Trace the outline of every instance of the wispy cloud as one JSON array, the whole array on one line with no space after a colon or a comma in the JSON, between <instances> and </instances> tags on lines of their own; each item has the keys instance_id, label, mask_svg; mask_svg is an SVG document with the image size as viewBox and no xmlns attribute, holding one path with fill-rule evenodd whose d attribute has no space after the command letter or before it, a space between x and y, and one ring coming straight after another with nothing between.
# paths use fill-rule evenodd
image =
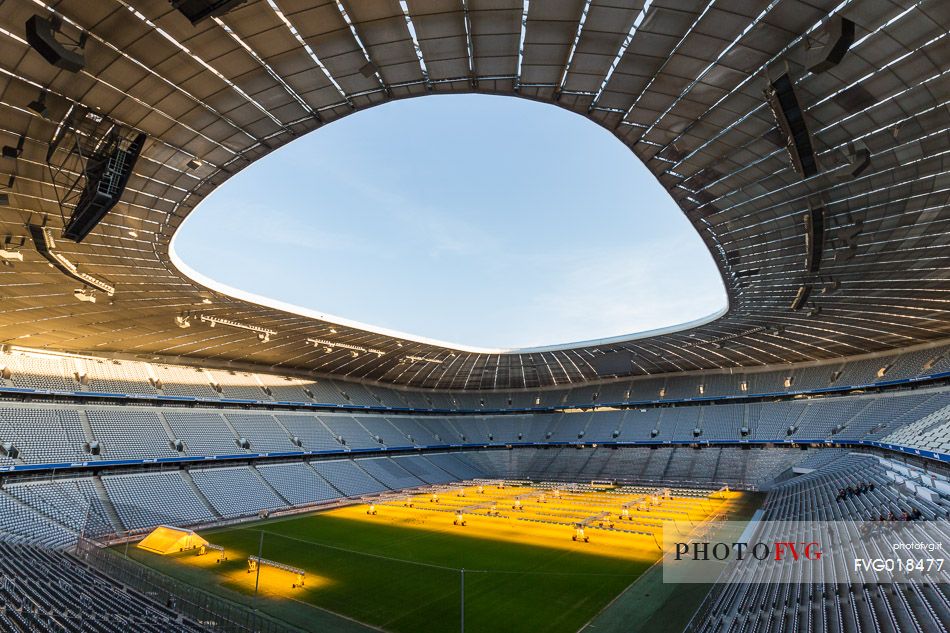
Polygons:
<instances>
[{"instance_id":1,"label":"wispy cloud","mask_svg":"<svg viewBox=\"0 0 950 633\"><path fill-rule=\"evenodd\" d=\"M535 296L531 302L531 313L544 315L532 331L534 340L526 343L537 345L616 336L676 325L707 316L725 305L725 295L717 272L705 253L685 248L681 241L664 239L646 243L628 243L608 249L586 247L563 256L555 273L561 283Z\"/></svg>"},{"instance_id":2,"label":"wispy cloud","mask_svg":"<svg viewBox=\"0 0 950 633\"><path fill-rule=\"evenodd\" d=\"M651 174L610 134L571 113L527 102L455 96L444 99L399 101L353 115L250 166L207 199L181 234L181 257L195 269L232 286L347 317L439 339L490 347L527 347L615 336L682 323L708 315L725 303L717 271L689 223Z\"/></svg>"},{"instance_id":3,"label":"wispy cloud","mask_svg":"<svg viewBox=\"0 0 950 633\"><path fill-rule=\"evenodd\" d=\"M405 233L417 235L426 246L430 256L437 257L444 254L462 255L479 253L483 254L500 246L500 240L479 226L463 218L450 207L452 200L442 204L434 204L428 201L412 198L394 188L389 189L376 183L386 178L368 178L353 171L335 166L330 166L336 181L370 208L380 209L379 213L388 215L388 221L400 223Z\"/></svg>"},{"instance_id":4,"label":"wispy cloud","mask_svg":"<svg viewBox=\"0 0 950 633\"><path fill-rule=\"evenodd\" d=\"M290 248L315 254L350 251L359 245L352 238L353 233L346 233L331 231L322 226L312 223L307 223L298 210L284 209L278 206L253 202L229 201L227 208L227 222L221 222L216 218L208 218L216 223L216 231L221 239L252 240L260 247L266 246L270 252L280 253L282 248Z\"/></svg>"}]
</instances>

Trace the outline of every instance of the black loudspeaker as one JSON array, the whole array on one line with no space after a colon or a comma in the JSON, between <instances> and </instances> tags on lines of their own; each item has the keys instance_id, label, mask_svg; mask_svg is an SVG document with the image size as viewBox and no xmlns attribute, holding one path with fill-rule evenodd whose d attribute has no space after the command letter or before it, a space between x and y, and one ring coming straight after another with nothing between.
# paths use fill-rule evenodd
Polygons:
<instances>
[{"instance_id":1,"label":"black loudspeaker","mask_svg":"<svg viewBox=\"0 0 950 633\"><path fill-rule=\"evenodd\" d=\"M845 171L846 177L852 178L856 178L870 166L871 160L871 154L865 143L861 141L849 142L847 146L848 164Z\"/></svg>"},{"instance_id":2,"label":"black loudspeaker","mask_svg":"<svg viewBox=\"0 0 950 633\"><path fill-rule=\"evenodd\" d=\"M85 64L83 55L75 51L69 50L55 39L56 29L51 21L38 15L34 15L26 21L26 38L31 47L52 65L74 73L83 69Z\"/></svg>"},{"instance_id":3,"label":"black loudspeaker","mask_svg":"<svg viewBox=\"0 0 950 633\"><path fill-rule=\"evenodd\" d=\"M825 210L820 201L809 201L809 208L804 217L806 245L806 271L813 273L818 271L821 263L824 241Z\"/></svg>"},{"instance_id":4,"label":"black loudspeaker","mask_svg":"<svg viewBox=\"0 0 950 633\"><path fill-rule=\"evenodd\" d=\"M806 178L818 174L818 164L803 112L795 93L792 80L788 72L784 72L771 80L766 91L766 95L779 129L788 142L787 147L793 167L797 173Z\"/></svg>"},{"instance_id":5,"label":"black loudspeaker","mask_svg":"<svg viewBox=\"0 0 950 633\"><path fill-rule=\"evenodd\" d=\"M855 34L855 23L850 20L839 15L835 15L824 24L814 38L819 42L814 44L808 49L806 66L809 71L815 74L825 72L840 63L846 53L854 42Z\"/></svg>"},{"instance_id":6,"label":"black loudspeaker","mask_svg":"<svg viewBox=\"0 0 950 633\"><path fill-rule=\"evenodd\" d=\"M807 285L801 285L799 288L794 299L789 308L796 311L801 309L807 301L811 293L811 286Z\"/></svg>"},{"instance_id":7,"label":"black loudspeaker","mask_svg":"<svg viewBox=\"0 0 950 633\"><path fill-rule=\"evenodd\" d=\"M10 158L14 159L19 158L23 151L25 140L25 135L20 135L16 146L3 146L2 151L2 156L5 158Z\"/></svg>"},{"instance_id":8,"label":"black loudspeaker","mask_svg":"<svg viewBox=\"0 0 950 633\"><path fill-rule=\"evenodd\" d=\"M245 0L171 0L171 5L185 16L194 25L209 17L219 17L237 6L247 1Z\"/></svg>"}]
</instances>

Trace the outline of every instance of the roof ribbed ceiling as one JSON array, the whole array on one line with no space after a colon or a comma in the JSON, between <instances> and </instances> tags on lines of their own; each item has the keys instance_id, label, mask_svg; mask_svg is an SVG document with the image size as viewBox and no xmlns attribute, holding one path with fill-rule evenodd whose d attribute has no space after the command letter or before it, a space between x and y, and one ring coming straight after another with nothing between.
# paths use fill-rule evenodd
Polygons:
<instances>
[{"instance_id":1,"label":"roof ribbed ceiling","mask_svg":"<svg viewBox=\"0 0 950 633\"><path fill-rule=\"evenodd\" d=\"M631 1L393 0L251 0L222 16L193 25L165 0L65 0L53 3L6 0L0 8L0 143L13 146L25 134L21 157L0 159L0 173L17 175L7 207L0 207L0 232L14 248L23 236L23 261L0 269L0 341L57 350L187 357L300 370L431 388L500 389L581 383L614 372L617 361L632 375L806 361L901 347L950 335L948 312L950 152L950 2L679 0ZM290 140L356 111L397 98L472 91L526 97L567 108L607 128L647 165L690 219L721 269L730 299L729 313L706 325L677 333L534 353L484 354L462 351L325 322L220 295L183 276L168 259L170 238L193 207L231 175ZM149 136L121 202L80 245L58 238L63 221L45 158L48 144L69 105L84 105ZM822 171L806 180L793 171L765 96L766 67L788 60ZM34 14L62 17L64 34L88 33L85 68L76 74L53 67L26 43L24 23ZM80 283L54 268L34 249L27 224L49 225L59 253L85 272L115 284L115 295L87 303L73 297ZM839 65L817 75L803 69L809 42L834 12L856 23L855 41ZM806 272L804 215L810 203L823 206L825 232L820 270ZM275 331L265 343L249 330L227 325L176 327L175 317L189 311ZM868 148L871 164L857 176L846 177L851 142ZM49 119L26 107L48 88ZM800 311L789 308L802 285L811 286L811 297ZM306 339L337 342L331 351Z\"/></svg>"}]
</instances>

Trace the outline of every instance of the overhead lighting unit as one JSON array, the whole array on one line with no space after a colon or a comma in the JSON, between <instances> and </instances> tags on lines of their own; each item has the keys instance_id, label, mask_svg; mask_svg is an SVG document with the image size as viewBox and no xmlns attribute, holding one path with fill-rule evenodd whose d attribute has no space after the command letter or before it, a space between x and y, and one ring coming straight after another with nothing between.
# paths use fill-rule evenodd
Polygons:
<instances>
[{"instance_id":1,"label":"overhead lighting unit","mask_svg":"<svg viewBox=\"0 0 950 633\"><path fill-rule=\"evenodd\" d=\"M785 326L781 324L768 324L762 327L764 332L776 335L780 335L784 333L785 329Z\"/></svg>"},{"instance_id":2,"label":"overhead lighting unit","mask_svg":"<svg viewBox=\"0 0 950 633\"><path fill-rule=\"evenodd\" d=\"M49 112L46 101L48 92L44 90L40 92L39 96L34 100L28 103L28 108L44 118L49 118Z\"/></svg>"},{"instance_id":3,"label":"overhead lighting unit","mask_svg":"<svg viewBox=\"0 0 950 633\"><path fill-rule=\"evenodd\" d=\"M840 289L841 283L838 279L829 279L826 283L821 289L821 295L828 295L832 294L836 292Z\"/></svg>"},{"instance_id":4,"label":"overhead lighting unit","mask_svg":"<svg viewBox=\"0 0 950 633\"><path fill-rule=\"evenodd\" d=\"M404 361L415 363L416 362L422 362L436 364L442 364L444 361L440 359L423 357L414 355L408 355L403 357Z\"/></svg>"},{"instance_id":5,"label":"overhead lighting unit","mask_svg":"<svg viewBox=\"0 0 950 633\"><path fill-rule=\"evenodd\" d=\"M871 156L870 151L866 144L862 141L848 141L846 154L847 162L843 175L845 179L854 179L861 175L871 164Z\"/></svg>"},{"instance_id":6,"label":"overhead lighting unit","mask_svg":"<svg viewBox=\"0 0 950 633\"><path fill-rule=\"evenodd\" d=\"M11 266L13 261L22 262L23 256L21 249L25 243L25 238L21 236L15 237L8 234L0 245L0 259L4 265Z\"/></svg>"},{"instance_id":7,"label":"overhead lighting unit","mask_svg":"<svg viewBox=\"0 0 950 633\"><path fill-rule=\"evenodd\" d=\"M86 288L79 288L74 290L74 297L78 300L85 302L96 303L95 291L91 291Z\"/></svg>"},{"instance_id":8,"label":"overhead lighting unit","mask_svg":"<svg viewBox=\"0 0 950 633\"><path fill-rule=\"evenodd\" d=\"M23 262L23 257L22 253L18 250L9 250L6 248L0 248L0 258L5 262L14 261Z\"/></svg>"},{"instance_id":9,"label":"overhead lighting unit","mask_svg":"<svg viewBox=\"0 0 950 633\"><path fill-rule=\"evenodd\" d=\"M365 352L375 354L379 357L386 355L384 351L377 349L344 343L331 341L326 339L314 338L307 338L307 342L312 344L315 347L324 347L327 353L331 353L336 348L346 349L352 352Z\"/></svg>"},{"instance_id":10,"label":"overhead lighting unit","mask_svg":"<svg viewBox=\"0 0 950 633\"><path fill-rule=\"evenodd\" d=\"M22 154L26 136L21 134L18 139L17 145L15 146L4 145L2 148L2 156L5 158L18 159Z\"/></svg>"},{"instance_id":11,"label":"overhead lighting unit","mask_svg":"<svg viewBox=\"0 0 950 633\"><path fill-rule=\"evenodd\" d=\"M230 327L250 331L256 333L262 342L268 342L272 336L277 336L277 331L250 324L247 324L211 315L200 314L198 317L200 322L208 323L210 327L214 327L219 324Z\"/></svg>"},{"instance_id":12,"label":"overhead lighting unit","mask_svg":"<svg viewBox=\"0 0 950 633\"><path fill-rule=\"evenodd\" d=\"M55 242L48 228L30 224L29 229L37 251L47 259L57 268L69 276L105 293L110 297L115 294L115 287L108 282L79 270L77 265L58 252Z\"/></svg>"}]
</instances>

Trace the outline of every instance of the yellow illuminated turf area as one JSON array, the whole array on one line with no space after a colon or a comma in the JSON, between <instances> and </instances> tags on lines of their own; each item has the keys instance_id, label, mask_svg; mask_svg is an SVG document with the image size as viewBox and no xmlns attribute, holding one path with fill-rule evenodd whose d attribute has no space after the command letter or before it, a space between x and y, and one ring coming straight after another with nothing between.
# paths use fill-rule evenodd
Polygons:
<instances>
[{"instance_id":1,"label":"yellow illuminated turf area","mask_svg":"<svg viewBox=\"0 0 950 633\"><path fill-rule=\"evenodd\" d=\"M370 504L354 505L330 511L331 516L422 530L449 531L461 536L572 550L580 549L589 554L654 562L659 556L663 526L688 534L712 515L728 512L732 501L742 493L732 491L719 494L717 499L676 496L668 499L659 498L655 506L653 490L630 492L619 491L579 492L522 486L508 486L484 485L458 487L412 495L385 497L373 504L376 514L369 514ZM574 542L577 525L587 521L583 530L589 542ZM466 525L455 525L459 511ZM624 504L628 504L628 516L622 518ZM590 520L602 513L610 513L606 517ZM516 500L520 502L520 509L515 509ZM483 505L494 502L494 507Z\"/></svg>"},{"instance_id":2,"label":"yellow illuminated turf area","mask_svg":"<svg viewBox=\"0 0 950 633\"><path fill-rule=\"evenodd\" d=\"M388 631L420 633L458 631L461 612L460 569L465 568L465 629L470 633L504 631L575 631L660 558L663 529L673 529L685 537L714 520L726 520L742 495L736 492L706 493L647 488L576 489L538 485L479 484L432 488L412 494L389 494L332 510L202 532L209 542L225 549L201 556L188 552L165 557L139 552L136 558L206 588L238 596L254 596L256 607L308 630L333 630L327 611ZM248 573L248 557L257 554L263 532L263 559L302 569L307 576L304 586L295 586L297 575L268 565Z\"/></svg>"},{"instance_id":3,"label":"yellow illuminated turf area","mask_svg":"<svg viewBox=\"0 0 950 633\"><path fill-rule=\"evenodd\" d=\"M207 544L207 541L192 531L168 526L158 526L136 546L142 549L159 554L170 554L194 549Z\"/></svg>"}]
</instances>

